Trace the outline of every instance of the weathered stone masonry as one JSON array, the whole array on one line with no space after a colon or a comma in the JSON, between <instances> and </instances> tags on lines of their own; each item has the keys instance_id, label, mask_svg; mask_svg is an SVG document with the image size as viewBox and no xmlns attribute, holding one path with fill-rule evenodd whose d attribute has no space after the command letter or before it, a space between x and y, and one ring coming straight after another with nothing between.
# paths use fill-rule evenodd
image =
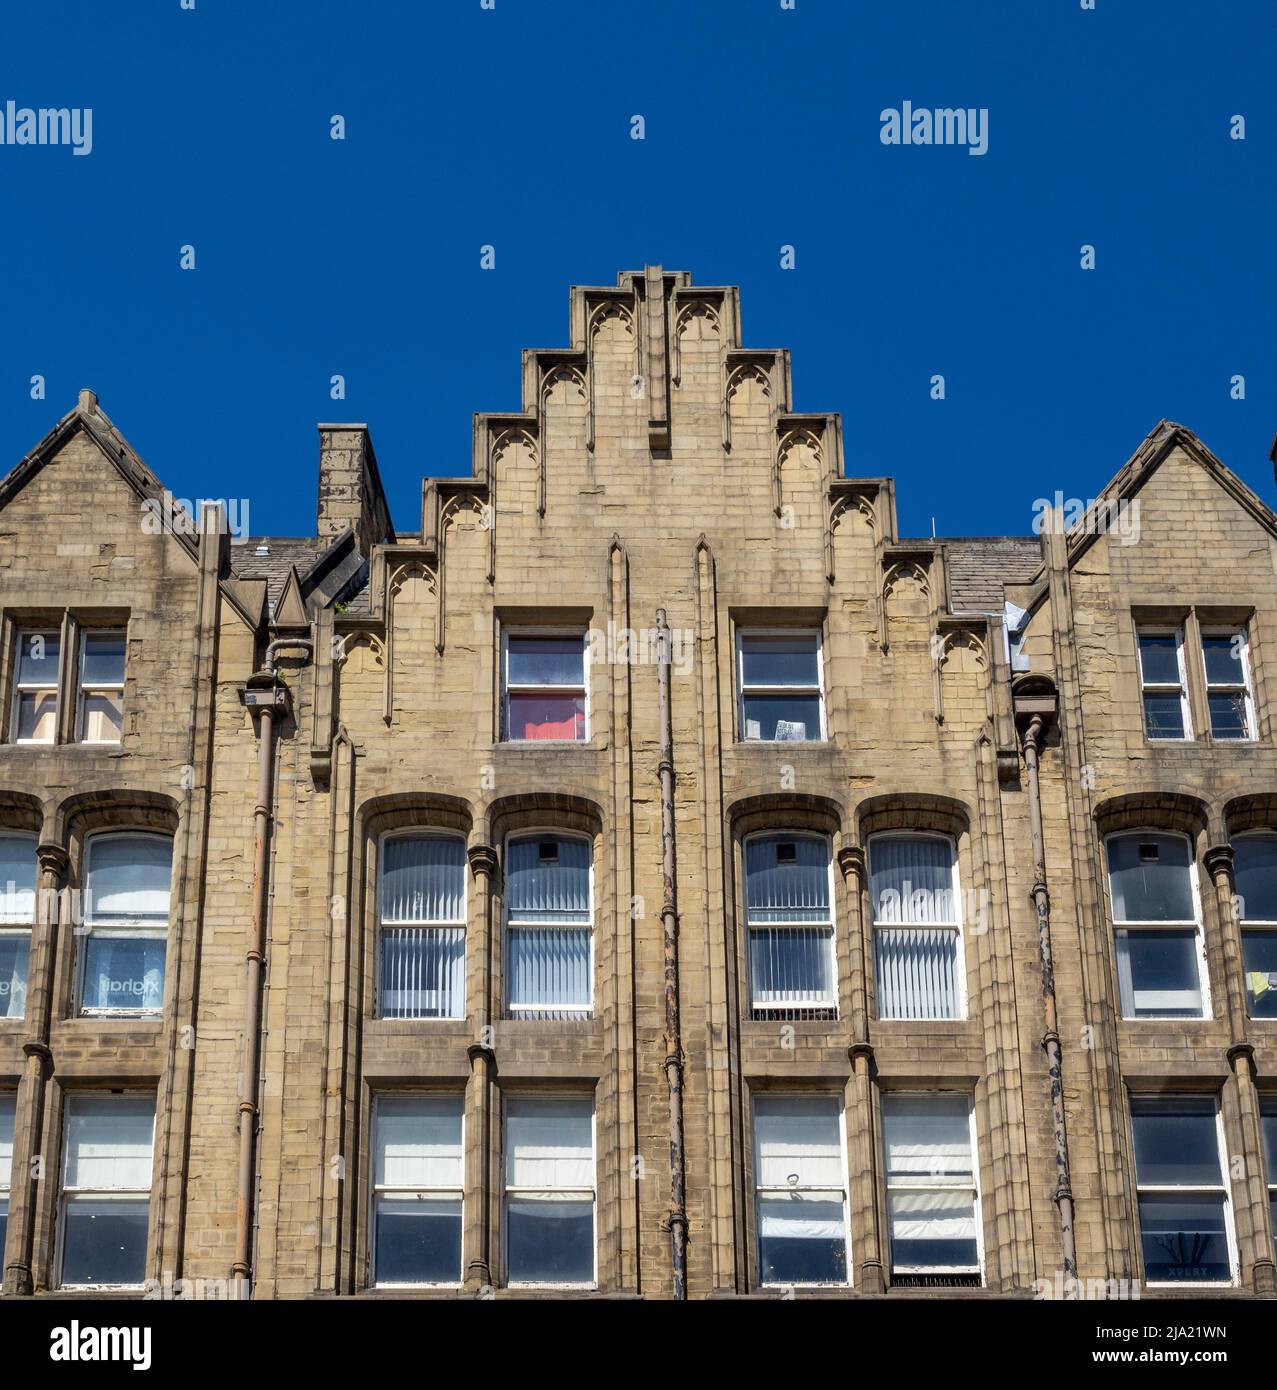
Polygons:
<instances>
[{"instance_id":1,"label":"weathered stone masonry","mask_svg":"<svg viewBox=\"0 0 1277 1390\"><path fill-rule=\"evenodd\" d=\"M369 1259L375 1098L421 1090L464 1098L464 1219L459 1286L412 1297L508 1296L502 1108L511 1095L590 1094L594 1103L597 1293L670 1298L685 1239L686 1297L776 1293L760 1273L751 1106L761 1095L836 1096L845 1130L848 1281L810 1297L918 1293L893 1272L883 1148L882 1098L916 1090L973 1096L982 1266L963 1296L1028 1294L1041 1279L1144 1279L1129 1098L1166 1093L1218 1099L1238 1294L1277 1295L1261 1113L1277 1094L1277 1021L1249 1017L1233 863L1238 835L1277 828L1272 662L1277 646L1277 517L1183 426L1160 422L1102 494L1141 506L1137 544L1086 529L1024 538L900 539L892 479L870 476L839 416L793 409L788 352L742 346L738 292L653 267L571 292L571 347L524 351L522 410L475 416L472 475L425 480L420 518L394 529L365 425L322 423L316 536L251 539L147 530L140 509L164 490L88 393L0 484L1 831L35 838L41 888L81 888L88 837L112 827L165 833L175 844L162 1011L146 1016L83 1016L77 1005L77 933L63 899L34 924L24 1016L0 1019L0 1091L14 1101L13 1165L4 1264L7 1295L57 1288L67 1098L139 1090L157 1101L145 1277L228 1280L244 1238L254 1298L375 1294ZM963 925L965 1018L883 1019L874 970L870 837L890 830L935 831L955 841L959 880L981 912ZM1187 834L1197 869L1210 1010L1204 1019L1123 1019L1102 837L1123 828ZM377 883L383 837L414 827L466 839L465 1018L379 1017ZM587 836L593 865L593 1010L584 1018L510 1017L506 841L529 829ZM833 873L834 1002L787 1019L751 1009L743 842L767 829L827 837ZM1245 630L1255 725L1250 741L1145 737L1136 625ZM590 663L588 739L543 745L502 739L502 640L521 629L651 633L663 621L688 647ZM55 742L16 743L12 697L18 632L54 629L70 654L82 628L127 628L122 739L113 746L76 742L73 664L63 659ZM820 631L824 739L775 743L740 738L737 635L772 627ZM260 737L274 740L265 813L264 934L256 1086L243 1085ZM1184 698L1201 715L1210 702L1200 664L1187 663ZM661 652L669 657L669 749L661 730ZM252 1130L245 1201L240 1195L242 1114ZM1018 631L1012 672L1005 603L1027 613Z\"/></svg>"}]
</instances>

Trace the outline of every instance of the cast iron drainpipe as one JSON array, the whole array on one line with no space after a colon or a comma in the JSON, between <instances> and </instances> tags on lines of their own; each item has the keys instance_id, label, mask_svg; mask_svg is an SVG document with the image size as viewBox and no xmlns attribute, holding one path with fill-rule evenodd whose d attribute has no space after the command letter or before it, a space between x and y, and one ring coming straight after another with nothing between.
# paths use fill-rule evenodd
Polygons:
<instances>
[{"instance_id":1,"label":"cast iron drainpipe","mask_svg":"<svg viewBox=\"0 0 1277 1390\"><path fill-rule=\"evenodd\" d=\"M677 935L678 922L675 853L673 742L670 684L671 645L665 609L656 610L658 669L658 711L660 730L659 774L661 789L663 894L662 917L663 933L666 1073L668 1088L671 1183L671 1208L669 1220L672 1254L674 1299L686 1300L687 1245L686 1184L682 1095L683 1087Z\"/></svg>"},{"instance_id":2,"label":"cast iron drainpipe","mask_svg":"<svg viewBox=\"0 0 1277 1390\"><path fill-rule=\"evenodd\" d=\"M251 927L246 955L247 969L244 1022L244 1050L239 1092L239 1160L235 1259L231 1272L238 1297L250 1297L252 1285L253 1182L255 1133L259 1115L258 1072L261 1050L262 988L270 884L268 870L271 822L276 714L282 720L289 711L289 692L275 671L275 653L281 646L313 651L311 640L286 638L273 641L267 647L264 670L251 676L240 693L241 703L257 716L259 743L257 796L254 813L254 860Z\"/></svg>"},{"instance_id":3,"label":"cast iron drainpipe","mask_svg":"<svg viewBox=\"0 0 1277 1390\"><path fill-rule=\"evenodd\" d=\"M1057 1173L1056 1201L1059 1209L1065 1276L1076 1279L1076 1256L1073 1201L1062 1085L1062 1061L1053 973L1053 959L1050 932L1050 901L1046 883L1045 852L1039 781L1039 745L1044 729L1044 718L1034 713L1023 735L1023 740L1029 795L1029 815L1034 871L1032 895L1039 927L1039 948L1043 974L1043 992L1046 1028L1042 1042L1047 1055L1053 1119Z\"/></svg>"}]
</instances>

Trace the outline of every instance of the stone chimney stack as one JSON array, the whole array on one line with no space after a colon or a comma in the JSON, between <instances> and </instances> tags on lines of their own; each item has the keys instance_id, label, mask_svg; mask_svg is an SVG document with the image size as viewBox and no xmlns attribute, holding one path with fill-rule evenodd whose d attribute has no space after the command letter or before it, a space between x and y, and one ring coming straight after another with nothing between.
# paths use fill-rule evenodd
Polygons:
<instances>
[{"instance_id":1,"label":"stone chimney stack","mask_svg":"<svg viewBox=\"0 0 1277 1390\"><path fill-rule=\"evenodd\" d=\"M365 423L322 423L318 426L320 438L317 533L320 540L332 540L348 526L354 530L357 544L362 556L368 558L375 543L394 540L394 531L369 432Z\"/></svg>"}]
</instances>

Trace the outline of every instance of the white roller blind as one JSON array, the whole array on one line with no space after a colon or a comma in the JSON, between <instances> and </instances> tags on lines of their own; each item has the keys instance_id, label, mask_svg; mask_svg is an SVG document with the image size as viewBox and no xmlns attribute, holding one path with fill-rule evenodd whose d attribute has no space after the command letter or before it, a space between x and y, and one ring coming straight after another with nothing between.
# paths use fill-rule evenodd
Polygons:
<instances>
[{"instance_id":1,"label":"white roller blind","mask_svg":"<svg viewBox=\"0 0 1277 1390\"><path fill-rule=\"evenodd\" d=\"M550 1098L512 1097L506 1104L506 1183L509 1188L574 1189L593 1189L594 1181L592 1103L589 1098Z\"/></svg>"},{"instance_id":2,"label":"white roller blind","mask_svg":"<svg viewBox=\"0 0 1277 1390\"><path fill-rule=\"evenodd\" d=\"M464 921L466 852L465 842L457 837L435 836L414 836L390 838L384 843L380 889L381 918L384 923L431 923L460 922Z\"/></svg>"},{"instance_id":3,"label":"white roller blind","mask_svg":"<svg viewBox=\"0 0 1277 1390\"><path fill-rule=\"evenodd\" d=\"M463 1187L462 1102L460 1097L381 1097L376 1106L375 1183L380 1186L420 1189L454 1189Z\"/></svg>"},{"instance_id":4,"label":"white roller blind","mask_svg":"<svg viewBox=\"0 0 1277 1390\"><path fill-rule=\"evenodd\" d=\"M888 1182L932 1182L969 1186L973 1182L970 1137L969 1097L953 1094L889 1095L883 1098L882 1109Z\"/></svg>"},{"instance_id":5,"label":"white roller blind","mask_svg":"<svg viewBox=\"0 0 1277 1390\"><path fill-rule=\"evenodd\" d=\"M33 923L35 914L37 857L35 841L24 836L0 836L0 924L13 925Z\"/></svg>"},{"instance_id":6,"label":"white roller blind","mask_svg":"<svg viewBox=\"0 0 1277 1390\"><path fill-rule=\"evenodd\" d=\"M957 925L959 921L958 904L953 888L953 844L946 839L923 835L875 836L869 846L872 913L877 924Z\"/></svg>"},{"instance_id":7,"label":"white roller blind","mask_svg":"<svg viewBox=\"0 0 1277 1390\"><path fill-rule=\"evenodd\" d=\"M969 1191L936 1191L922 1192L898 1191L890 1194L891 1227L894 1240L939 1240L950 1241L973 1240L977 1237L973 1199Z\"/></svg>"},{"instance_id":8,"label":"white roller blind","mask_svg":"<svg viewBox=\"0 0 1277 1390\"><path fill-rule=\"evenodd\" d=\"M172 841L158 836L107 835L93 839L89 845L87 885L89 910L92 921L165 921L169 911Z\"/></svg>"},{"instance_id":9,"label":"white roller blind","mask_svg":"<svg viewBox=\"0 0 1277 1390\"><path fill-rule=\"evenodd\" d=\"M846 1233L842 1201L793 1199L781 1196L774 1199L764 1199L759 1205L759 1233L763 1238L844 1240Z\"/></svg>"},{"instance_id":10,"label":"white roller blind","mask_svg":"<svg viewBox=\"0 0 1277 1390\"><path fill-rule=\"evenodd\" d=\"M838 1100L831 1097L760 1097L755 1102L755 1127L757 1162L756 1182L760 1187L821 1189L828 1191L842 1191L845 1185L841 1146Z\"/></svg>"},{"instance_id":11,"label":"white roller blind","mask_svg":"<svg viewBox=\"0 0 1277 1390\"><path fill-rule=\"evenodd\" d=\"M73 1097L68 1104L66 1120L66 1160L64 1180L65 1187L96 1190L111 1189L148 1189L151 1183L155 1101L150 1097Z\"/></svg>"}]
</instances>

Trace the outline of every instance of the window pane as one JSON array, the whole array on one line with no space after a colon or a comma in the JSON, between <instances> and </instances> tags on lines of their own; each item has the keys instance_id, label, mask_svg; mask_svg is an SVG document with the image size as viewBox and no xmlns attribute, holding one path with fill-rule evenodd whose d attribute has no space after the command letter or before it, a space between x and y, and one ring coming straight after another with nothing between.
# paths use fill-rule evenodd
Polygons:
<instances>
[{"instance_id":1,"label":"window pane","mask_svg":"<svg viewBox=\"0 0 1277 1390\"><path fill-rule=\"evenodd\" d=\"M1239 899L1239 913L1243 921L1277 921L1277 837L1265 836L1246 836L1233 841L1236 892Z\"/></svg>"},{"instance_id":2,"label":"window pane","mask_svg":"<svg viewBox=\"0 0 1277 1390\"><path fill-rule=\"evenodd\" d=\"M1189 844L1185 838L1170 835L1151 833L1118 836L1108 839L1107 852L1114 921L1120 922L1194 922L1196 918L1189 865Z\"/></svg>"},{"instance_id":3,"label":"window pane","mask_svg":"<svg viewBox=\"0 0 1277 1390\"><path fill-rule=\"evenodd\" d=\"M11 1172L15 1122L16 1096L12 1093L0 1095L0 1191L7 1191L11 1184Z\"/></svg>"},{"instance_id":4,"label":"window pane","mask_svg":"<svg viewBox=\"0 0 1277 1390\"><path fill-rule=\"evenodd\" d=\"M39 634L23 633L19 640L18 684L56 687L58 683L60 637L57 633Z\"/></svg>"},{"instance_id":5,"label":"window pane","mask_svg":"<svg viewBox=\"0 0 1277 1390\"><path fill-rule=\"evenodd\" d=\"M846 1283L846 1238L842 1200L820 1200L796 1194L760 1200L758 1209L760 1273L763 1283Z\"/></svg>"},{"instance_id":6,"label":"window pane","mask_svg":"<svg viewBox=\"0 0 1277 1390\"><path fill-rule=\"evenodd\" d=\"M742 699L743 721L743 735L746 740L777 741L812 741L821 739L820 696L789 695L780 696L743 695Z\"/></svg>"},{"instance_id":7,"label":"window pane","mask_svg":"<svg viewBox=\"0 0 1277 1390\"><path fill-rule=\"evenodd\" d=\"M593 1204L591 1200L567 1201L511 1197L507 1204L507 1256L510 1283L592 1283L594 1278L594 1239Z\"/></svg>"},{"instance_id":8,"label":"window pane","mask_svg":"<svg viewBox=\"0 0 1277 1390\"><path fill-rule=\"evenodd\" d=\"M1220 1185L1221 1175L1215 1103L1212 1098L1145 1098L1132 1099L1131 1113L1134 1141L1137 1183L1141 1185Z\"/></svg>"},{"instance_id":9,"label":"window pane","mask_svg":"<svg viewBox=\"0 0 1277 1390\"><path fill-rule=\"evenodd\" d=\"M1180 674L1178 656L1178 637L1174 634L1155 635L1147 633L1139 633L1139 650L1142 679L1145 684L1159 684L1180 685Z\"/></svg>"},{"instance_id":10,"label":"window pane","mask_svg":"<svg viewBox=\"0 0 1277 1390\"><path fill-rule=\"evenodd\" d=\"M512 1008L553 1010L561 1008L587 1012L591 1004L590 933L589 928L534 928L512 927L508 934L509 956L509 1001Z\"/></svg>"},{"instance_id":11,"label":"window pane","mask_svg":"<svg viewBox=\"0 0 1277 1390\"><path fill-rule=\"evenodd\" d=\"M592 1189L594 1182L592 1101L587 1098L562 1097L511 1097L506 1104L506 1181L508 1187L551 1189Z\"/></svg>"},{"instance_id":12,"label":"window pane","mask_svg":"<svg viewBox=\"0 0 1277 1390\"><path fill-rule=\"evenodd\" d=\"M592 846L587 840L544 835L511 839L507 844L506 867L506 886L508 914L511 921L534 923L554 922L588 925L590 921L590 871L592 860Z\"/></svg>"},{"instance_id":13,"label":"window pane","mask_svg":"<svg viewBox=\"0 0 1277 1390\"><path fill-rule=\"evenodd\" d=\"M1186 735L1182 703L1179 695L1145 694L1143 700L1146 735L1151 739L1183 739Z\"/></svg>"},{"instance_id":14,"label":"window pane","mask_svg":"<svg viewBox=\"0 0 1277 1390\"><path fill-rule=\"evenodd\" d=\"M154 1102L152 1097L78 1096L69 1101L66 1118L66 1163L64 1185L70 1188L123 1188L148 1189L151 1181Z\"/></svg>"},{"instance_id":15,"label":"window pane","mask_svg":"<svg viewBox=\"0 0 1277 1390\"><path fill-rule=\"evenodd\" d=\"M1201 1017L1203 1009L1196 933L1167 931L1119 931L1115 932L1120 997L1123 1016L1128 1018L1149 1017Z\"/></svg>"},{"instance_id":16,"label":"window pane","mask_svg":"<svg viewBox=\"0 0 1277 1390\"><path fill-rule=\"evenodd\" d=\"M462 1201L456 1200L381 1197L376 1200L375 1258L374 1281L378 1283L459 1283L461 1279L462 1239Z\"/></svg>"},{"instance_id":17,"label":"window pane","mask_svg":"<svg viewBox=\"0 0 1277 1390\"><path fill-rule=\"evenodd\" d=\"M796 922L826 922L830 920L830 850L827 842L822 839L776 835L749 839L744 846L748 921L753 924Z\"/></svg>"},{"instance_id":18,"label":"window pane","mask_svg":"<svg viewBox=\"0 0 1277 1390\"><path fill-rule=\"evenodd\" d=\"M581 741L585 739L585 700L579 696L543 696L534 694L510 693L508 701L509 738L515 740L542 741L549 740Z\"/></svg>"},{"instance_id":19,"label":"window pane","mask_svg":"<svg viewBox=\"0 0 1277 1390\"><path fill-rule=\"evenodd\" d=\"M1223 1195L1181 1196L1169 1193L1144 1193L1139 1197L1139 1215L1146 1276L1151 1282L1185 1282L1228 1281L1231 1277Z\"/></svg>"},{"instance_id":20,"label":"window pane","mask_svg":"<svg viewBox=\"0 0 1277 1390\"><path fill-rule=\"evenodd\" d=\"M465 913L466 867L466 847L464 841L458 837L423 836L390 838L384 841L380 893L382 922L463 922Z\"/></svg>"},{"instance_id":21,"label":"window pane","mask_svg":"<svg viewBox=\"0 0 1277 1390\"><path fill-rule=\"evenodd\" d=\"M814 634L751 636L741 638L743 683L748 686L818 686L818 637Z\"/></svg>"},{"instance_id":22,"label":"window pane","mask_svg":"<svg viewBox=\"0 0 1277 1390\"><path fill-rule=\"evenodd\" d=\"M17 836L0 836L0 923L19 924L31 924L35 916L37 859L35 840Z\"/></svg>"},{"instance_id":23,"label":"window pane","mask_svg":"<svg viewBox=\"0 0 1277 1390\"><path fill-rule=\"evenodd\" d=\"M878 1014L883 1019L955 1018L960 1016L960 995L958 973L958 935L954 929L879 928L876 933L877 992Z\"/></svg>"},{"instance_id":24,"label":"window pane","mask_svg":"<svg viewBox=\"0 0 1277 1390\"><path fill-rule=\"evenodd\" d=\"M890 1094L883 1097L882 1112L888 1181L921 1181L938 1185L971 1186L973 1181L970 1136L970 1099L965 1094Z\"/></svg>"},{"instance_id":25,"label":"window pane","mask_svg":"<svg viewBox=\"0 0 1277 1390\"><path fill-rule=\"evenodd\" d=\"M56 726L57 699L55 690L42 693L20 693L18 705L16 737L20 740L50 742L54 741Z\"/></svg>"},{"instance_id":26,"label":"window pane","mask_svg":"<svg viewBox=\"0 0 1277 1390\"><path fill-rule=\"evenodd\" d=\"M1229 634L1212 636L1203 635L1202 642L1207 681L1211 684L1225 684L1244 685L1246 676L1242 653L1244 649L1244 639Z\"/></svg>"},{"instance_id":27,"label":"window pane","mask_svg":"<svg viewBox=\"0 0 1277 1390\"><path fill-rule=\"evenodd\" d=\"M159 1010L163 1003L166 942L163 937L145 936L122 938L91 934L83 939L85 955L82 1007L86 1009Z\"/></svg>"},{"instance_id":28,"label":"window pane","mask_svg":"<svg viewBox=\"0 0 1277 1390\"><path fill-rule=\"evenodd\" d=\"M464 1017L465 928L461 927L395 928L383 930L380 1010L383 1017L414 1018L457 1018Z\"/></svg>"},{"instance_id":29,"label":"window pane","mask_svg":"<svg viewBox=\"0 0 1277 1390\"><path fill-rule=\"evenodd\" d=\"M1247 710L1247 697L1245 692L1229 693L1212 693L1208 695L1208 701L1212 736L1218 739L1245 739L1249 737Z\"/></svg>"},{"instance_id":30,"label":"window pane","mask_svg":"<svg viewBox=\"0 0 1277 1390\"><path fill-rule=\"evenodd\" d=\"M1269 1185L1277 1188L1277 1102L1270 1099L1264 1103L1262 1114L1262 1126L1266 1153L1267 1175Z\"/></svg>"},{"instance_id":31,"label":"window pane","mask_svg":"<svg viewBox=\"0 0 1277 1390\"><path fill-rule=\"evenodd\" d=\"M89 633L85 634L82 667L79 680L83 686L123 684L125 660L125 635L120 632L105 633Z\"/></svg>"},{"instance_id":32,"label":"window pane","mask_svg":"<svg viewBox=\"0 0 1277 1390\"><path fill-rule=\"evenodd\" d=\"M949 840L919 835L872 838L869 845L871 877L870 890L874 919L877 923L930 925L935 924L958 925L958 905L953 890L954 847Z\"/></svg>"},{"instance_id":33,"label":"window pane","mask_svg":"<svg viewBox=\"0 0 1277 1390\"><path fill-rule=\"evenodd\" d=\"M970 1190L890 1191L888 1197L891 1232L891 1256L893 1269L897 1271L933 1268L969 1268L979 1266L974 1195Z\"/></svg>"},{"instance_id":34,"label":"window pane","mask_svg":"<svg viewBox=\"0 0 1277 1390\"><path fill-rule=\"evenodd\" d=\"M148 1201L136 1200L69 1198L66 1204L63 1234L62 1283L68 1285L142 1284L145 1279L145 1259L148 1222Z\"/></svg>"},{"instance_id":35,"label":"window pane","mask_svg":"<svg viewBox=\"0 0 1277 1390\"><path fill-rule=\"evenodd\" d=\"M0 1018L20 1018L24 1016L28 974L30 939L29 933L8 935L0 934Z\"/></svg>"},{"instance_id":36,"label":"window pane","mask_svg":"<svg viewBox=\"0 0 1277 1390\"><path fill-rule=\"evenodd\" d=\"M462 1101L460 1097L384 1096L378 1098L376 1110L376 1136L374 1158L374 1181L378 1186L411 1187L424 1189L460 1188L464 1185L462 1135Z\"/></svg>"},{"instance_id":37,"label":"window pane","mask_svg":"<svg viewBox=\"0 0 1277 1390\"><path fill-rule=\"evenodd\" d=\"M755 1098L754 1113L757 1186L764 1187L823 1189L827 1192L841 1192L845 1187L840 1125L841 1104L837 1098L828 1096L760 1096ZM842 1220L840 1205L838 1221Z\"/></svg>"},{"instance_id":38,"label":"window pane","mask_svg":"<svg viewBox=\"0 0 1277 1390\"><path fill-rule=\"evenodd\" d=\"M577 687L584 685L584 639L580 637L520 637L510 636L507 645L508 657L507 680L510 685L538 684L542 685Z\"/></svg>"},{"instance_id":39,"label":"window pane","mask_svg":"<svg viewBox=\"0 0 1277 1390\"><path fill-rule=\"evenodd\" d=\"M104 836L90 841L87 909L93 921L155 919L168 919L171 872L172 841L161 837Z\"/></svg>"},{"instance_id":40,"label":"window pane","mask_svg":"<svg viewBox=\"0 0 1277 1390\"><path fill-rule=\"evenodd\" d=\"M774 1007L831 1006L834 1002L831 928L803 928L784 927L772 929L751 929L749 938L752 1003L754 1007Z\"/></svg>"},{"instance_id":41,"label":"window pane","mask_svg":"<svg viewBox=\"0 0 1277 1390\"><path fill-rule=\"evenodd\" d=\"M119 743L122 737L123 699L121 692L87 692L83 698L83 719L82 740L87 742Z\"/></svg>"},{"instance_id":42,"label":"window pane","mask_svg":"<svg viewBox=\"0 0 1277 1390\"><path fill-rule=\"evenodd\" d=\"M1255 1018L1277 1018L1277 932L1264 931L1260 932L1242 932L1249 1016Z\"/></svg>"}]
</instances>

